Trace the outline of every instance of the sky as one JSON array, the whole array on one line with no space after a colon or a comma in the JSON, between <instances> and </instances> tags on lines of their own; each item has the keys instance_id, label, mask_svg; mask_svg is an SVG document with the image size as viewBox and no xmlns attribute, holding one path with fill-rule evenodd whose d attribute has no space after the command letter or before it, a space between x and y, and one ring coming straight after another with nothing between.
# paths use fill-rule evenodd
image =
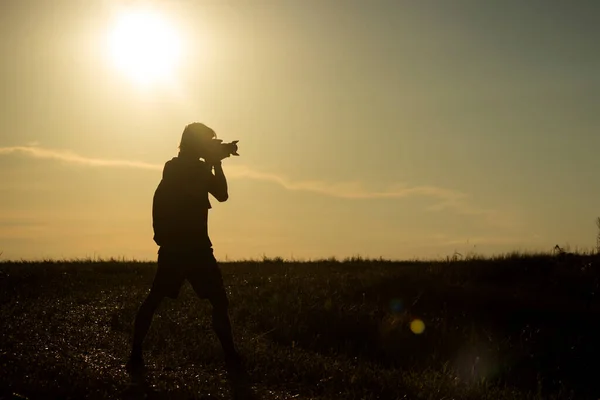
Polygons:
<instances>
[{"instance_id":1,"label":"sky","mask_svg":"<svg viewBox=\"0 0 600 400\"><path fill-rule=\"evenodd\" d=\"M256 259L265 256L299 260L355 256L397 259L438 259L455 253L489 255L515 251L549 251L557 244L574 249L593 249L596 244L596 219L600 214L600 130L600 6L599 2L437 0L228 1L2 0L0 8L0 259L48 259L99 258L156 259L157 245L152 241L151 201L165 162L176 156L183 127L192 121L208 124L224 141L239 140L240 156L223 160L231 197L224 203L213 202L208 227L218 260ZM152 51L167 51L147 65L174 61L163 77L141 81L144 71L120 69L110 40L121 17L147 11L157 14L178 38L177 46L150 45Z\"/></svg>"}]
</instances>

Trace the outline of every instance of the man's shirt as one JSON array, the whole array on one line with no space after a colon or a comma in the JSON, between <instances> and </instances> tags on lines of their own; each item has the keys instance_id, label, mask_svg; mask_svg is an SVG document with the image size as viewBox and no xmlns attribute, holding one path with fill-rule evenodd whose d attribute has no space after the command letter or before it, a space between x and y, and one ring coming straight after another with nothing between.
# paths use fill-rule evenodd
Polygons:
<instances>
[{"instance_id":1,"label":"man's shirt","mask_svg":"<svg viewBox=\"0 0 600 400\"><path fill-rule=\"evenodd\" d=\"M177 156L165 163L162 179L155 192L153 200L153 217L154 241L163 248L184 249L204 249L212 247L208 232L208 211L211 207L208 194L212 191L215 184L215 178L207 164L199 160L188 160Z\"/></svg>"}]
</instances>

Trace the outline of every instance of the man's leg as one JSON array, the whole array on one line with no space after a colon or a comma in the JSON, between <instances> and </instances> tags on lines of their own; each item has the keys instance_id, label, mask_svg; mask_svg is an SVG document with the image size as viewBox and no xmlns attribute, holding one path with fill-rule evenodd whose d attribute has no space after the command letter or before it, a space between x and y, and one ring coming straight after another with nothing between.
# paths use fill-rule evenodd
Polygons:
<instances>
[{"instance_id":1,"label":"man's leg","mask_svg":"<svg viewBox=\"0 0 600 400\"><path fill-rule=\"evenodd\" d=\"M238 355L234 343L231 324L228 312L228 300L220 278L220 272L218 272L219 277L210 277L215 273L211 271L206 271L206 276L194 277L189 280L198 297L202 299L207 299L211 302L212 308L212 327L216 334L221 344L226 357L232 357ZM216 285L211 287L208 285Z\"/></svg>"},{"instance_id":2,"label":"man's leg","mask_svg":"<svg viewBox=\"0 0 600 400\"><path fill-rule=\"evenodd\" d=\"M157 264L158 268L149 294L140 307L136 316L134 324L133 340L131 356L132 363L139 362L143 363L142 352L142 345L150 327L153 316L162 301L166 297L177 298L179 291L184 279L183 271L178 264L180 256L176 253L165 251L161 248L159 252Z\"/></svg>"},{"instance_id":3,"label":"man's leg","mask_svg":"<svg viewBox=\"0 0 600 400\"><path fill-rule=\"evenodd\" d=\"M234 343L232 329L228 311L228 301L225 295L210 299L212 306L212 326L221 344L226 357L226 359L238 359L239 357L237 350Z\"/></svg>"},{"instance_id":4,"label":"man's leg","mask_svg":"<svg viewBox=\"0 0 600 400\"><path fill-rule=\"evenodd\" d=\"M231 324L228 312L229 303L223 283L221 272L214 258L209 256L206 267L199 267L193 266L191 272L187 277L199 298L210 300L212 307L212 327L218 338L225 354L226 360L240 358L234 343Z\"/></svg>"},{"instance_id":5,"label":"man's leg","mask_svg":"<svg viewBox=\"0 0 600 400\"><path fill-rule=\"evenodd\" d=\"M163 295L154 290L152 290L140 307L136 316L134 324L133 341L131 356L131 359L139 362L143 362L142 351L142 345L151 324L152 318L159 305L164 297Z\"/></svg>"}]
</instances>

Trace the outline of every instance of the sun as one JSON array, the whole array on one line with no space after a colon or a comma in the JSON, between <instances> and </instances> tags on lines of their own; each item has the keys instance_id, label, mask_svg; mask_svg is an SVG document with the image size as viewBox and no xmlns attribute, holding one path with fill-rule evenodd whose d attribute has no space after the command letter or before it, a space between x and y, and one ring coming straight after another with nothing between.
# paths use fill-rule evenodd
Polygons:
<instances>
[{"instance_id":1,"label":"sun","mask_svg":"<svg viewBox=\"0 0 600 400\"><path fill-rule=\"evenodd\" d=\"M120 13L116 19L108 38L108 48L111 60L116 68L136 82L142 84L149 84L171 80L174 76L181 57L182 43L181 38L174 26L161 14L153 10L128 10Z\"/></svg>"}]
</instances>

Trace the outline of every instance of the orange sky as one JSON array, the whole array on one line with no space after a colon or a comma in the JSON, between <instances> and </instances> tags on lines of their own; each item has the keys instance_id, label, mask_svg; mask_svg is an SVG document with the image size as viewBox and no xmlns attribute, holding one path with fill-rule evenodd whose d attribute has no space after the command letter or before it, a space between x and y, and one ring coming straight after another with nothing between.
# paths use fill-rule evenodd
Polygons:
<instances>
[{"instance_id":1,"label":"orange sky","mask_svg":"<svg viewBox=\"0 0 600 400\"><path fill-rule=\"evenodd\" d=\"M595 175L600 169L599 146L600 56L597 51L599 7L593 2L577 7L508 1L499 6L474 2L433 3L344 1L344 5L325 2L168 2L65 1L42 2L7 0L0 7L0 85L0 249L3 259L28 258L123 257L153 260L157 249L152 239L150 204L164 163L175 155L183 126L196 120L208 124L226 141L240 139L240 157L226 160L224 168L230 182L230 201L213 205L208 226L217 258L239 259L272 256L303 258L348 257L427 258L444 257L454 252L491 254L515 250L549 250L556 244L591 249L595 244L600 198ZM151 10L160 22L152 26L155 46L118 53L110 39L121 20ZM123 47L133 37L114 40ZM134 33L144 29L130 20ZM161 42L166 36L178 38L176 42Z\"/></svg>"}]
</instances>

